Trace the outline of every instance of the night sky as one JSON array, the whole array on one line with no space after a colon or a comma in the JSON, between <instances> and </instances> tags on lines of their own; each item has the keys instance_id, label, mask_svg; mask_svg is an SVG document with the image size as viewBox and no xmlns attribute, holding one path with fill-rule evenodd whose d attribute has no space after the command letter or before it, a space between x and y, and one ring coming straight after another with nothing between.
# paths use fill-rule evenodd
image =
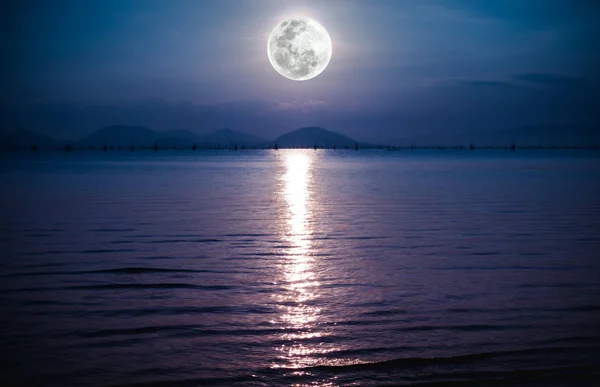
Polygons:
<instances>
[{"instance_id":1,"label":"night sky","mask_svg":"<svg viewBox=\"0 0 600 387\"><path fill-rule=\"evenodd\" d=\"M101 127L114 124L144 125L154 129L188 129L203 133L225 127L269 138L302 126L317 125L367 141L391 141L408 135L510 129L526 125L597 125L600 121L600 52L600 4L593 1L456 0L452 1L291 1L267 0L169 1L138 0L81 1L15 1L2 5L2 87L0 91L0 130L7 131L22 127L61 139L77 139ZM281 76L270 65L266 52L266 40L273 26L287 16L300 14L316 19L329 31L333 42L333 56L328 68L315 79L296 83Z\"/></svg>"}]
</instances>

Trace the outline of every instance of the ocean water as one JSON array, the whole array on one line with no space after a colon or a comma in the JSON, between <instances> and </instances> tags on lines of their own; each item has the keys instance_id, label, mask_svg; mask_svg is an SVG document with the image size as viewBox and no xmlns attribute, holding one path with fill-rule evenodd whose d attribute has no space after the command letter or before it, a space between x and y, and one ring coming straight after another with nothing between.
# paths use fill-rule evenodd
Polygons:
<instances>
[{"instance_id":1,"label":"ocean water","mask_svg":"<svg viewBox=\"0 0 600 387\"><path fill-rule=\"evenodd\" d=\"M326 386L455 385L592 386L600 381L600 153L583 151L367 151L281 150L265 151L6 153L0 156L0 375L7 385L62 386Z\"/></svg>"}]
</instances>

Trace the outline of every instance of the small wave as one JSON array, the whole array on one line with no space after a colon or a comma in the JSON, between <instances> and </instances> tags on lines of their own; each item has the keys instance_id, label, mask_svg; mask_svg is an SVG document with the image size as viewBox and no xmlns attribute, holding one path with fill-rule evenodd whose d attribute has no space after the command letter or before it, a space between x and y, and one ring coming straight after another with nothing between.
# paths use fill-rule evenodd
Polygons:
<instances>
[{"instance_id":1,"label":"small wave","mask_svg":"<svg viewBox=\"0 0 600 387\"><path fill-rule=\"evenodd\" d=\"M59 288L57 289L74 290L109 290L116 289L114 290L123 289L187 289L210 290L230 290L236 288L232 286L220 285L201 285L185 283L122 283L120 284L108 284L92 285L72 286Z\"/></svg>"},{"instance_id":2,"label":"small wave","mask_svg":"<svg viewBox=\"0 0 600 387\"><path fill-rule=\"evenodd\" d=\"M308 239L313 240L315 241L318 240L334 240L338 238L334 237L330 237L326 236L320 237L316 236Z\"/></svg>"},{"instance_id":3,"label":"small wave","mask_svg":"<svg viewBox=\"0 0 600 387\"><path fill-rule=\"evenodd\" d=\"M448 308L444 310L451 313L468 314L486 313L484 314L496 313L517 312L521 313L528 312L581 312L600 311L600 305L580 305L577 306L553 308L541 307L528 307L518 308L514 307L500 308Z\"/></svg>"},{"instance_id":4,"label":"small wave","mask_svg":"<svg viewBox=\"0 0 600 387\"><path fill-rule=\"evenodd\" d=\"M488 331L492 330L496 331L500 330L521 329L525 329L530 326L522 324L503 325L475 324L470 324L466 325L423 325L407 327L397 328L393 330L398 332L409 331L429 331L440 330L463 331Z\"/></svg>"},{"instance_id":5,"label":"small wave","mask_svg":"<svg viewBox=\"0 0 600 387\"><path fill-rule=\"evenodd\" d=\"M87 230L90 232L131 232L136 230L132 228L98 228L100 229L95 229Z\"/></svg>"},{"instance_id":6,"label":"small wave","mask_svg":"<svg viewBox=\"0 0 600 387\"><path fill-rule=\"evenodd\" d=\"M123 268L118 268L99 270L94 271L80 272L83 273L103 273L126 274L133 274L156 273L165 273L169 272L178 273L195 273L208 272L208 270L202 270L180 269L163 268L153 267L127 267Z\"/></svg>"},{"instance_id":7,"label":"small wave","mask_svg":"<svg viewBox=\"0 0 600 387\"><path fill-rule=\"evenodd\" d=\"M193 307L192 307L149 308L143 309L138 308L134 309L129 309L107 310L99 311L100 314L110 317L127 316L169 316L190 315L213 314L241 314L245 315L262 314L272 314L278 312L272 308L255 306L238 306L234 307L230 306Z\"/></svg>"},{"instance_id":8,"label":"small wave","mask_svg":"<svg viewBox=\"0 0 600 387\"><path fill-rule=\"evenodd\" d=\"M576 351L582 349L578 347L555 347L551 348L542 348L478 353L444 357L423 357L401 358L376 362L359 362L350 364L336 365L323 365L312 367L309 369L337 372L360 371L387 371L399 368L408 368L423 367L452 364L457 365L466 365L485 360L503 357L511 357L527 355L542 355L546 356L552 352L563 352L567 350Z\"/></svg>"},{"instance_id":9,"label":"small wave","mask_svg":"<svg viewBox=\"0 0 600 387\"><path fill-rule=\"evenodd\" d=\"M220 336L252 336L261 337L282 333L281 329L218 329L206 328L200 325L157 325L155 326L146 326L130 328L124 328L104 329L79 333L77 335L88 338L123 336L133 336L160 333L166 333L171 332L173 337L181 337ZM67 335L72 335L72 332Z\"/></svg>"},{"instance_id":10,"label":"small wave","mask_svg":"<svg viewBox=\"0 0 600 387\"><path fill-rule=\"evenodd\" d=\"M46 263L39 263L24 265L24 267L33 268L53 267L65 266L66 264L62 262L48 262Z\"/></svg>"},{"instance_id":11,"label":"small wave","mask_svg":"<svg viewBox=\"0 0 600 387\"><path fill-rule=\"evenodd\" d=\"M51 250L48 250L46 251L32 252L24 253L21 255L30 256L43 256L48 255L65 254L74 253L71 251Z\"/></svg>"},{"instance_id":12,"label":"small wave","mask_svg":"<svg viewBox=\"0 0 600 387\"><path fill-rule=\"evenodd\" d=\"M221 290L228 290L235 289L235 286L219 285L201 285L185 283L117 283L113 284L81 285L58 287L46 287L24 288L5 290L0 290L1 293L29 292L59 291L64 290L117 290L140 289L189 289L214 291Z\"/></svg>"},{"instance_id":13,"label":"small wave","mask_svg":"<svg viewBox=\"0 0 600 387\"><path fill-rule=\"evenodd\" d=\"M435 378L439 380L427 381L410 381L406 386L423 387L435 387L466 386L470 387L489 386L526 386L530 385L541 386L597 386L600 376L595 368L589 367L556 367L554 368L522 369L510 371L480 371L441 373L430 375L425 379Z\"/></svg>"},{"instance_id":14,"label":"small wave","mask_svg":"<svg viewBox=\"0 0 600 387\"><path fill-rule=\"evenodd\" d=\"M33 276L56 275L68 275L91 274L141 274L164 273L198 273L211 272L207 270L173 269L167 268L145 267L128 267L124 268L119 268L95 270L77 271L51 271L16 273L10 276Z\"/></svg>"},{"instance_id":15,"label":"small wave","mask_svg":"<svg viewBox=\"0 0 600 387\"><path fill-rule=\"evenodd\" d=\"M133 252L138 251L133 249L90 249L88 250L70 251L68 250L51 250L45 251L24 253L23 255L30 256L38 256L53 255L76 254L97 254L114 253L129 252Z\"/></svg>"},{"instance_id":16,"label":"small wave","mask_svg":"<svg viewBox=\"0 0 600 387\"><path fill-rule=\"evenodd\" d=\"M165 326L151 326L132 328L105 329L84 333L80 335L83 337L87 337L91 338L96 337L125 336L158 333L168 331L197 330L194 326L184 325L169 325Z\"/></svg>"},{"instance_id":17,"label":"small wave","mask_svg":"<svg viewBox=\"0 0 600 387\"><path fill-rule=\"evenodd\" d=\"M243 256L260 256L258 257L267 256L279 256L283 255L281 253L269 252L261 252L259 253L241 253L238 255ZM229 259L240 259L238 258L226 258Z\"/></svg>"},{"instance_id":18,"label":"small wave","mask_svg":"<svg viewBox=\"0 0 600 387\"><path fill-rule=\"evenodd\" d=\"M409 313L407 310L379 310L377 311L373 311L361 313L362 316L374 316L378 317L383 316L391 316L398 315L400 314L405 315Z\"/></svg>"},{"instance_id":19,"label":"small wave","mask_svg":"<svg viewBox=\"0 0 600 387\"><path fill-rule=\"evenodd\" d=\"M570 336L568 337L563 337L537 341L536 344L543 345L562 343L574 343L593 344L600 343L600 337L588 336Z\"/></svg>"},{"instance_id":20,"label":"small wave","mask_svg":"<svg viewBox=\"0 0 600 387\"><path fill-rule=\"evenodd\" d=\"M134 252L138 250L132 249L90 249L88 250L84 250L75 252L73 253L92 254L98 254L113 253L130 252Z\"/></svg>"},{"instance_id":21,"label":"small wave","mask_svg":"<svg viewBox=\"0 0 600 387\"><path fill-rule=\"evenodd\" d=\"M222 242L222 240L220 239L208 238L204 239L176 239L156 240L146 241L142 243L154 244L179 243L213 243Z\"/></svg>"},{"instance_id":22,"label":"small wave","mask_svg":"<svg viewBox=\"0 0 600 387\"><path fill-rule=\"evenodd\" d=\"M231 376L233 377L213 378L190 378L165 381L155 381L135 383L119 384L112 385L109 387L181 387L204 386L230 386L242 383L256 382L256 378L252 376Z\"/></svg>"},{"instance_id":23,"label":"small wave","mask_svg":"<svg viewBox=\"0 0 600 387\"><path fill-rule=\"evenodd\" d=\"M584 306L565 307L567 308L553 309L555 310L569 312L577 311L582 312L596 311L600 311L600 305L582 305Z\"/></svg>"},{"instance_id":24,"label":"small wave","mask_svg":"<svg viewBox=\"0 0 600 387\"><path fill-rule=\"evenodd\" d=\"M88 302L80 301L76 302L70 301L52 300L48 299L32 300L28 299L22 301L22 305L31 306L67 306L71 307L76 306L97 306L102 304L98 302Z\"/></svg>"},{"instance_id":25,"label":"small wave","mask_svg":"<svg viewBox=\"0 0 600 387\"><path fill-rule=\"evenodd\" d=\"M352 237L341 237L338 239L353 240L372 240L389 239L389 237L368 236L367 236L356 236Z\"/></svg>"},{"instance_id":26,"label":"small wave","mask_svg":"<svg viewBox=\"0 0 600 387\"><path fill-rule=\"evenodd\" d=\"M241 233L239 234L226 234L223 236L230 237L253 237L251 238L260 237L266 237L274 235L272 234L252 233Z\"/></svg>"},{"instance_id":27,"label":"small wave","mask_svg":"<svg viewBox=\"0 0 600 387\"><path fill-rule=\"evenodd\" d=\"M475 252L467 254L467 255L478 256L484 256L499 255L500 253L501 252L493 251L489 251L485 252Z\"/></svg>"},{"instance_id":28,"label":"small wave","mask_svg":"<svg viewBox=\"0 0 600 387\"><path fill-rule=\"evenodd\" d=\"M581 283L569 282L567 283L532 283L522 284L518 285L518 287L523 288L570 288L585 287L589 285L588 283Z\"/></svg>"}]
</instances>

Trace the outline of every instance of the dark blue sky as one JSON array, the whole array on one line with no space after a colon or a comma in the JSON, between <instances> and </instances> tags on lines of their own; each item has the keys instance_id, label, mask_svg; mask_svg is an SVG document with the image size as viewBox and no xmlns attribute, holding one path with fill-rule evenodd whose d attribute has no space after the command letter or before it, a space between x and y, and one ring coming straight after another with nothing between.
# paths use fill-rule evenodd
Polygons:
<instances>
[{"instance_id":1,"label":"dark blue sky","mask_svg":"<svg viewBox=\"0 0 600 387\"><path fill-rule=\"evenodd\" d=\"M598 124L600 120L599 86L600 8L594 1L540 0L403 1L399 0L291 1L269 0L163 1L142 0L72 1L17 1L2 6L2 75L0 129L9 131L19 126L61 138L78 138L102 126L113 124L141 124L156 129L180 128L206 132L226 127L270 138L301 126L318 125L365 140L387 141L419 133L453 133L477 130L511 129L523 125L552 124ZM313 17L329 31L334 45L332 61L323 74L307 82L291 82L272 69L266 54L266 39L273 26L284 17L297 14Z\"/></svg>"}]
</instances>

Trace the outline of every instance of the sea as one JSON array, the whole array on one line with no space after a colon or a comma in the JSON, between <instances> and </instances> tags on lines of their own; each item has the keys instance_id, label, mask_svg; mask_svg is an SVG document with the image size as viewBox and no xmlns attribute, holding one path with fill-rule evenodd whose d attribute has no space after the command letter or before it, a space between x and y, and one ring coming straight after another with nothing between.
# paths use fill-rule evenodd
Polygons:
<instances>
[{"instance_id":1,"label":"sea","mask_svg":"<svg viewBox=\"0 0 600 387\"><path fill-rule=\"evenodd\" d=\"M317 150L267 150L7 152L0 154L0 379L2 386L144 386L598 386L600 382L600 152L584 150Z\"/></svg>"}]
</instances>

